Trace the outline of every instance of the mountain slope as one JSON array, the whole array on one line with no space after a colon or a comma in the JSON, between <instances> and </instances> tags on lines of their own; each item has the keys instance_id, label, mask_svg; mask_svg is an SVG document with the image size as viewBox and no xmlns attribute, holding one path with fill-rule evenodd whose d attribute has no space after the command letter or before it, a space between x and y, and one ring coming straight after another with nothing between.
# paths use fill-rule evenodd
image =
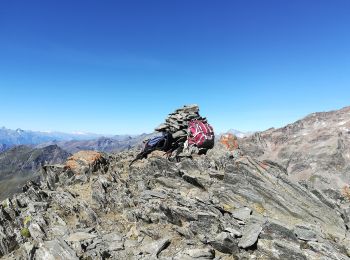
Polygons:
<instances>
[{"instance_id":1,"label":"mountain slope","mask_svg":"<svg viewBox=\"0 0 350 260\"><path fill-rule=\"evenodd\" d=\"M64 150L73 153L83 150L89 150L105 152L117 152L131 149L132 147L137 146L142 143L143 140L149 138L155 134L141 134L143 135L133 136L113 137L114 138L101 137L97 139L89 140L76 140L68 141L54 142L44 143L36 146L38 149L45 146L54 144L60 147Z\"/></svg>"},{"instance_id":2,"label":"mountain slope","mask_svg":"<svg viewBox=\"0 0 350 260\"><path fill-rule=\"evenodd\" d=\"M15 192L28 180L37 177L42 166L46 164L61 163L65 161L70 154L64 151L56 145L52 145L39 149L34 149L27 146L18 146L10 149L0 154L0 199L2 199L6 196Z\"/></svg>"},{"instance_id":3,"label":"mountain slope","mask_svg":"<svg viewBox=\"0 0 350 260\"><path fill-rule=\"evenodd\" d=\"M4 144L2 144L0 143L0 153L5 151L11 147L8 147L8 145Z\"/></svg>"},{"instance_id":4,"label":"mountain slope","mask_svg":"<svg viewBox=\"0 0 350 260\"><path fill-rule=\"evenodd\" d=\"M349 232L346 227L349 223L342 210L332 201L327 200L321 193L314 194L299 184L289 180L285 172L276 164L258 161L248 156L234 156L219 144L206 155L185 159L178 163L169 161L156 152L147 159L136 162L132 168L127 167L133 157L132 151L111 155L105 155L90 151L77 153L63 165L53 165L44 167L42 186L29 182L22 193L4 202L0 209L0 229L4 230L0 246L0 257L2 253L8 259L182 259L286 259L347 259L350 254Z\"/></svg>"},{"instance_id":5,"label":"mountain slope","mask_svg":"<svg viewBox=\"0 0 350 260\"><path fill-rule=\"evenodd\" d=\"M279 129L271 129L257 133L240 141L240 146L244 152L261 160L266 159L272 160L277 162L287 169L288 172L294 180L302 180L307 181L309 185L323 189L334 188L338 189L350 184L350 106L339 110L327 112L314 113L296 122Z\"/></svg>"}]
</instances>

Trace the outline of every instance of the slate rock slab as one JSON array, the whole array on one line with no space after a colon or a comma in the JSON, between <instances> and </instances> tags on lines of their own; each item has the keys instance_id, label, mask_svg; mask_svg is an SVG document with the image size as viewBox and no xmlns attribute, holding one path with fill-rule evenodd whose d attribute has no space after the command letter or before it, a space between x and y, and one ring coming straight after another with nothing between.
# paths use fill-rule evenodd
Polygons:
<instances>
[{"instance_id":1,"label":"slate rock slab","mask_svg":"<svg viewBox=\"0 0 350 260\"><path fill-rule=\"evenodd\" d=\"M182 252L177 255L174 259L175 260L199 260L214 259L215 257L215 250L206 248L200 249L201 248L197 248L195 249L189 249Z\"/></svg>"},{"instance_id":2,"label":"slate rock slab","mask_svg":"<svg viewBox=\"0 0 350 260\"><path fill-rule=\"evenodd\" d=\"M241 248L245 249L250 247L254 245L257 241L260 234L262 230L262 226L261 223L251 223L247 225L243 231L242 237L239 242L238 246Z\"/></svg>"},{"instance_id":3,"label":"slate rock slab","mask_svg":"<svg viewBox=\"0 0 350 260\"><path fill-rule=\"evenodd\" d=\"M169 246L171 242L170 243L170 239L166 238L165 239L161 239L147 245L143 246L142 251L143 252L150 254L154 256L158 256L160 252L161 252Z\"/></svg>"},{"instance_id":4,"label":"slate rock slab","mask_svg":"<svg viewBox=\"0 0 350 260\"><path fill-rule=\"evenodd\" d=\"M223 253L232 254L237 253L239 249L238 248L238 243L236 239L229 233L225 232L222 232L212 241L210 243L215 249Z\"/></svg>"},{"instance_id":5,"label":"slate rock slab","mask_svg":"<svg viewBox=\"0 0 350 260\"><path fill-rule=\"evenodd\" d=\"M317 241L317 236L316 232L315 232L308 227L306 226L298 225L300 226L296 226L294 230L295 234L296 235L298 239L306 241Z\"/></svg>"},{"instance_id":6,"label":"slate rock slab","mask_svg":"<svg viewBox=\"0 0 350 260\"><path fill-rule=\"evenodd\" d=\"M244 208L240 208L236 210L232 211L232 217L234 217L236 219L243 221L245 221L249 219L252 212L252 210L246 207L242 207Z\"/></svg>"}]
</instances>

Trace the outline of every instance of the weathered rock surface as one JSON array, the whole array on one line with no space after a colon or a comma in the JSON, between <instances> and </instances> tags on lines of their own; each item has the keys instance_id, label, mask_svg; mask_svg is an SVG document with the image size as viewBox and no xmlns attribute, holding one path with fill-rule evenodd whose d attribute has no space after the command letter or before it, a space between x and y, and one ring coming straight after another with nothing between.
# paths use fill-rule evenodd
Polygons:
<instances>
[{"instance_id":1,"label":"weathered rock surface","mask_svg":"<svg viewBox=\"0 0 350 260\"><path fill-rule=\"evenodd\" d=\"M5 259L186 259L348 259L350 254L349 232L346 227L345 209L324 199L319 193L313 193L303 186L289 179L283 168L272 162L261 162L249 156L234 155L222 146L218 145L205 155L184 159L179 162L173 162L159 156L154 156L136 163L130 169L128 165L136 153L132 151L109 155L103 154L79 153L70 158L67 164L48 166L43 170L42 185L31 182L24 187L22 192L4 201L0 207L0 255Z\"/></svg>"},{"instance_id":2,"label":"weathered rock surface","mask_svg":"<svg viewBox=\"0 0 350 260\"><path fill-rule=\"evenodd\" d=\"M52 145L41 148L34 148L22 145L7 150L4 152L0 153L0 201L21 190L21 187L29 180L34 180L38 179L41 167L47 164L64 163L70 155L70 154L56 145Z\"/></svg>"},{"instance_id":3,"label":"weathered rock surface","mask_svg":"<svg viewBox=\"0 0 350 260\"><path fill-rule=\"evenodd\" d=\"M244 228L242 237L239 242L238 246L245 249L250 247L254 245L257 241L261 231L262 231L263 227L261 224L262 223L250 223Z\"/></svg>"},{"instance_id":4,"label":"weathered rock surface","mask_svg":"<svg viewBox=\"0 0 350 260\"><path fill-rule=\"evenodd\" d=\"M108 162L105 155L101 153L93 151L81 151L68 158L65 164L61 165L48 165L44 166L42 174L43 178L42 180L49 189L54 189L58 186L66 184L71 184L80 182L83 183L88 181L92 173L103 173L107 171L108 167Z\"/></svg>"},{"instance_id":5,"label":"weathered rock surface","mask_svg":"<svg viewBox=\"0 0 350 260\"><path fill-rule=\"evenodd\" d=\"M305 181L310 187L324 190L333 189L346 194L350 197L350 193L347 194L343 189L350 186L350 107L346 107L340 110L318 113L314 113L304 118L282 128L276 129L270 129L239 140L239 143L244 153L259 159L260 160L271 160L276 162L285 168L292 179L298 181Z\"/></svg>"}]
</instances>

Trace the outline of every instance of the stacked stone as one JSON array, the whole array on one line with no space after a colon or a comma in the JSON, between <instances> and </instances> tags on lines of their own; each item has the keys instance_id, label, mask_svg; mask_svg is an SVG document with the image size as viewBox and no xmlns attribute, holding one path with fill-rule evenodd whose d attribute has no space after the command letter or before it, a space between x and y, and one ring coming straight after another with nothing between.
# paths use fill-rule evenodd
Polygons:
<instances>
[{"instance_id":1,"label":"stacked stone","mask_svg":"<svg viewBox=\"0 0 350 260\"><path fill-rule=\"evenodd\" d=\"M167 132L171 133L174 140L174 144L180 144L185 142L187 138L187 133L188 125L189 121L196 119L206 121L206 118L201 117L199 114L199 109L198 105L186 105L179 109L175 110L175 112L169 114L164 123L157 127L154 131L163 132Z\"/></svg>"}]
</instances>

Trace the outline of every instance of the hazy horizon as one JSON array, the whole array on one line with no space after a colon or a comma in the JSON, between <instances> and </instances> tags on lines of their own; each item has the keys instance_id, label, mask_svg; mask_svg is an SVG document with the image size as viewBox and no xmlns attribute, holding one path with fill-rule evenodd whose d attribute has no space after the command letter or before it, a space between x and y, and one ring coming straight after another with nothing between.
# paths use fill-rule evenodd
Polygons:
<instances>
[{"instance_id":1,"label":"hazy horizon","mask_svg":"<svg viewBox=\"0 0 350 260\"><path fill-rule=\"evenodd\" d=\"M64 134L81 135L92 135L107 136L105 137L116 135L130 135L134 136L135 135L148 134L154 132L154 128L150 132L145 131L137 133L112 133L100 132L102 133L87 131L76 131L68 132L66 131L53 129L53 130L28 129L26 129L19 127L10 128L3 125L4 126L0 126L0 128L4 128L12 130L22 129L21 130L37 132L48 133L60 133ZM302 116L290 122L286 122L285 124L281 125L273 126L273 125L267 128L263 129L254 129L244 130L237 128L233 127L221 130L215 129L214 130L218 133L222 133L226 132L230 130L236 130L245 133L262 131L267 130L270 128L280 128L293 123L313 113L322 112L327 112L341 109L346 107L341 107L335 109L324 111L314 111L308 114Z\"/></svg>"}]
</instances>

